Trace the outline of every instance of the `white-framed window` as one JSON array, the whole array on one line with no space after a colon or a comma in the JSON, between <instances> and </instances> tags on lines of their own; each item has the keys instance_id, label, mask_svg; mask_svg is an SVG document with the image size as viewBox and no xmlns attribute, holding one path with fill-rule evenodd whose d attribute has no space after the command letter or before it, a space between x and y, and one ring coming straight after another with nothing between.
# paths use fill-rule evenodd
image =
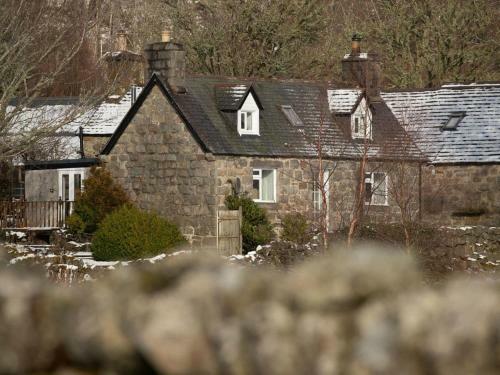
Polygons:
<instances>
[{"instance_id":1,"label":"white-framed window","mask_svg":"<svg viewBox=\"0 0 500 375\"><path fill-rule=\"evenodd\" d=\"M351 116L351 133L353 139L372 139L372 115L370 110L367 105L365 98L362 99L354 112Z\"/></svg>"},{"instance_id":2,"label":"white-framed window","mask_svg":"<svg viewBox=\"0 0 500 375\"><path fill-rule=\"evenodd\" d=\"M330 172L326 169L323 174L323 182L321 185L319 181L320 180L319 176L313 180L313 205L314 213L320 213L323 206L322 187L326 193L326 197L327 211L329 206L329 178Z\"/></svg>"},{"instance_id":3,"label":"white-framed window","mask_svg":"<svg viewBox=\"0 0 500 375\"><path fill-rule=\"evenodd\" d=\"M256 192L254 201L259 202L276 202L276 170L272 169L253 169L253 188Z\"/></svg>"},{"instance_id":4,"label":"white-framed window","mask_svg":"<svg viewBox=\"0 0 500 375\"><path fill-rule=\"evenodd\" d=\"M237 119L238 133L241 135L247 134L252 135L259 135L259 108L251 92L250 92L245 100L245 101L237 113Z\"/></svg>"},{"instance_id":5,"label":"white-framed window","mask_svg":"<svg viewBox=\"0 0 500 375\"><path fill-rule=\"evenodd\" d=\"M388 205L388 177L386 173L382 172L369 172L365 174L365 205Z\"/></svg>"}]
</instances>

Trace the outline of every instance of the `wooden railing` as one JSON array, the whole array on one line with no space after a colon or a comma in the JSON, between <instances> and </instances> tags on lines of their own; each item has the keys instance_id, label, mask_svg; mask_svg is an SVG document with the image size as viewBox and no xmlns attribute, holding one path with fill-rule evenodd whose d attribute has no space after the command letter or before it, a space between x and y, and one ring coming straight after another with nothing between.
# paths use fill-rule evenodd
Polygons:
<instances>
[{"instance_id":1,"label":"wooden railing","mask_svg":"<svg viewBox=\"0 0 500 375\"><path fill-rule=\"evenodd\" d=\"M0 229L53 229L65 227L66 219L72 211L74 202L66 201L39 201L33 202L19 201L15 202L7 201L0 201Z\"/></svg>"}]
</instances>

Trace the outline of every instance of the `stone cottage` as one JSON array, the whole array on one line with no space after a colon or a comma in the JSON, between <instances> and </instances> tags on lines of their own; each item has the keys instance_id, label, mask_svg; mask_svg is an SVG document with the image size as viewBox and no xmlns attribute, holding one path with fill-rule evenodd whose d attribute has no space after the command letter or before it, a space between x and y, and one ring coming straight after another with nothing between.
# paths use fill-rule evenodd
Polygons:
<instances>
[{"instance_id":1,"label":"stone cottage","mask_svg":"<svg viewBox=\"0 0 500 375\"><path fill-rule=\"evenodd\" d=\"M400 90L381 93L382 97L395 115L413 137L418 146L429 158L429 165L424 168L422 180L422 206L424 219L440 225L477 225L500 226L500 83L483 83L481 84L448 84L435 89L417 90Z\"/></svg>"},{"instance_id":2,"label":"stone cottage","mask_svg":"<svg viewBox=\"0 0 500 375\"><path fill-rule=\"evenodd\" d=\"M142 209L156 211L178 223L185 234L209 241L213 239L216 229L216 212L224 207L224 200L232 188L249 194L260 205L266 208L274 223L279 223L284 214L295 211L313 216L325 206L319 190L326 190L327 221L330 230L346 225L352 213L355 193L361 185L366 194L362 197L365 214L371 220L398 220L399 210L390 193L389 177L395 161L404 160L413 176L418 176L421 164L426 160L380 96L378 63L371 55L361 54L357 42L343 61L345 79L350 82L345 89L324 82L248 79L221 77L187 76L185 72L185 52L180 44L167 41L149 45L146 50L148 81L134 104L104 147L100 158L116 179ZM418 184L410 186L416 211L420 201ZM367 165L361 177L361 161ZM324 181L318 181L318 176L323 176Z\"/></svg>"}]
</instances>

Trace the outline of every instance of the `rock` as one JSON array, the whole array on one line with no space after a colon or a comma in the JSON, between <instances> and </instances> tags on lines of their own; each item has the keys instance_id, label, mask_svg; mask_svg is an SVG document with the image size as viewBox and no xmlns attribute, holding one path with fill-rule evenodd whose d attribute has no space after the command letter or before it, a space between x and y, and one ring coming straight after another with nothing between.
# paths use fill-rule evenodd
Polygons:
<instances>
[{"instance_id":1,"label":"rock","mask_svg":"<svg viewBox=\"0 0 500 375\"><path fill-rule=\"evenodd\" d=\"M314 258L285 272L265 267L243 267L212 256L196 255L176 257L154 265L130 265L84 286L65 288L48 283L43 274L29 273L16 268L0 269L0 374L48 373L67 374L111 374L155 373L160 374L349 374L495 374L499 366L500 350L500 287L496 282L456 280L432 289L424 284L413 259L402 252L378 249L358 249Z\"/></svg>"}]
</instances>

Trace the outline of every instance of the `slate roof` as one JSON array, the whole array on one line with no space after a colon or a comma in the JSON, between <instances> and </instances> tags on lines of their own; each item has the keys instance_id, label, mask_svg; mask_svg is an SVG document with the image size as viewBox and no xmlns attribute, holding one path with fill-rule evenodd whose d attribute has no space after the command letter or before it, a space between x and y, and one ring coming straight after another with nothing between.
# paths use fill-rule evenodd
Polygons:
<instances>
[{"instance_id":1,"label":"slate roof","mask_svg":"<svg viewBox=\"0 0 500 375\"><path fill-rule=\"evenodd\" d=\"M80 145L79 128L83 127L83 134L87 136L109 136L113 134L120 123L132 106L132 87L122 96L110 96L82 114L79 113L80 97L42 97L33 99L26 103L20 99L16 99L10 102L7 111L13 111L16 106L23 105L23 109L17 112L13 119L12 136L20 136L34 130L42 125L47 131L54 130L53 134L44 137L44 142L49 145L54 145L54 158L61 160L72 160L80 157ZM139 95L142 88L135 86L135 95ZM23 163L19 159L16 163Z\"/></svg>"},{"instance_id":2,"label":"slate roof","mask_svg":"<svg viewBox=\"0 0 500 375\"><path fill-rule=\"evenodd\" d=\"M251 86L250 84L228 84L224 85L215 85L215 96L218 108L222 110L237 110L239 109Z\"/></svg>"},{"instance_id":3,"label":"slate roof","mask_svg":"<svg viewBox=\"0 0 500 375\"><path fill-rule=\"evenodd\" d=\"M132 105L132 90L136 91L135 95L139 95L142 89L143 88L135 86L131 88L122 96L117 98L111 97L103 101L96 107L90 110L85 116L83 128L84 134L90 136L95 135L99 136L112 135L131 107Z\"/></svg>"},{"instance_id":4,"label":"slate roof","mask_svg":"<svg viewBox=\"0 0 500 375\"><path fill-rule=\"evenodd\" d=\"M408 131L411 132L420 149L427 154L430 160L435 164L452 163L477 163L500 162L500 82L489 84L475 84L465 85L455 84L445 85L435 90L423 90L383 92L382 96L400 122L407 124ZM465 116L460 122L455 130L442 130L442 126L448 121L452 113L465 111Z\"/></svg>"},{"instance_id":5,"label":"slate roof","mask_svg":"<svg viewBox=\"0 0 500 375\"><path fill-rule=\"evenodd\" d=\"M343 114L349 114L353 112L363 92L361 89L329 89L328 92L328 97L329 107L332 113Z\"/></svg>"},{"instance_id":6,"label":"slate roof","mask_svg":"<svg viewBox=\"0 0 500 375\"><path fill-rule=\"evenodd\" d=\"M103 150L104 155L109 153L135 113L155 84L159 86L167 98L174 106L204 150L219 155L263 156L270 157L317 157L318 153L317 143L318 137L321 133L323 156L333 158L357 158L360 154L360 144L352 141L350 135L350 126L346 127L345 122L349 119L348 115L332 115L330 108L332 104L328 90L334 90L323 83L303 81L262 80L220 77L188 77L185 83L186 93L173 93L157 75L153 75L136 103ZM402 157L423 159L421 154L384 103L379 103L374 106L374 134L378 134L370 145L369 153L371 157L388 159ZM261 108L260 113L260 135L239 135L236 127L237 121L237 111L248 90L252 91ZM293 125L282 111L282 105L291 106L304 125L300 127Z\"/></svg>"}]
</instances>

